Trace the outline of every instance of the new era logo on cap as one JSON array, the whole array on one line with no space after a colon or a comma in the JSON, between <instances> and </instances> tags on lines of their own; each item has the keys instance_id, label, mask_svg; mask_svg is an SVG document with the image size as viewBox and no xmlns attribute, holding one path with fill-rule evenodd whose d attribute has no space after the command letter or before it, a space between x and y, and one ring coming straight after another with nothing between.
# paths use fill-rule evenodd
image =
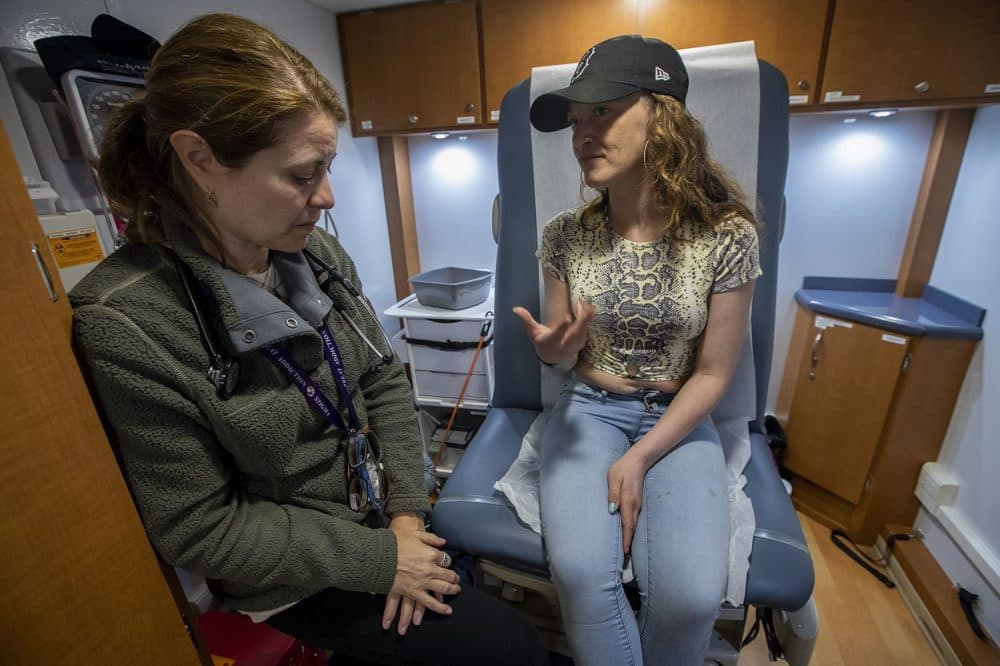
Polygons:
<instances>
[{"instance_id":1,"label":"new era logo on cap","mask_svg":"<svg viewBox=\"0 0 1000 666\"><path fill-rule=\"evenodd\" d=\"M671 77L668 72L664 71L660 66L655 66L654 79L657 81L669 81Z\"/></svg>"}]
</instances>

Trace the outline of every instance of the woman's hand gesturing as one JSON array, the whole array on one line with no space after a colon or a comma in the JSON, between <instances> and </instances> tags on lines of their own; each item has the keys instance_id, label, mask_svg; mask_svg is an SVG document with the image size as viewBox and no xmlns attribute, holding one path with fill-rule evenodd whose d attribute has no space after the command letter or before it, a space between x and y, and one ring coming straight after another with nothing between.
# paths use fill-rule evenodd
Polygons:
<instances>
[{"instance_id":1,"label":"woman's hand gesturing","mask_svg":"<svg viewBox=\"0 0 1000 666\"><path fill-rule=\"evenodd\" d=\"M516 307L512 310L521 320L533 344L540 359L547 363L560 363L572 358L582 350L587 340L589 324L595 313L594 306L582 298L577 301L575 317L568 314L564 319L551 327L536 321L524 307Z\"/></svg>"}]
</instances>

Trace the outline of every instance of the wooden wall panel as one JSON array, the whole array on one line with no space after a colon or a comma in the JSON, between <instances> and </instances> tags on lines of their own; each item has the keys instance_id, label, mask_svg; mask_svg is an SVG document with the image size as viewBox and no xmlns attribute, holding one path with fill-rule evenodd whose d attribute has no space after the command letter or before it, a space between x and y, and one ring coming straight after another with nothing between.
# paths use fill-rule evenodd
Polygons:
<instances>
[{"instance_id":1,"label":"wooden wall panel","mask_svg":"<svg viewBox=\"0 0 1000 666\"><path fill-rule=\"evenodd\" d=\"M8 664L105 664L142 663L169 666L201 663L144 531L70 346L71 312L37 218L29 200L6 135L0 127L0 218L6 221L0 273L0 326L5 338L0 353L4 370L0 398L4 411L0 426L0 523L3 563L0 569L0 604L4 608L0 629L0 662ZM41 249L56 282L57 302L50 299L30 250L34 243Z\"/></svg>"}]
</instances>

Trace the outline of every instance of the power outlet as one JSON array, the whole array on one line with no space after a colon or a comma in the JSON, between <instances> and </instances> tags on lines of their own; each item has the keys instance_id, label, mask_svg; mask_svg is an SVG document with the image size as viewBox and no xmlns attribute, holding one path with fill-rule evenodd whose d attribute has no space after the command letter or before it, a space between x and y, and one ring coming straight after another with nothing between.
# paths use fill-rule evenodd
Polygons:
<instances>
[{"instance_id":1,"label":"power outlet","mask_svg":"<svg viewBox=\"0 0 1000 666\"><path fill-rule=\"evenodd\" d=\"M936 515L939 507L952 505L956 498L959 486L958 481L942 466L936 462L928 462L922 466L915 491L915 494L921 503L932 515Z\"/></svg>"}]
</instances>

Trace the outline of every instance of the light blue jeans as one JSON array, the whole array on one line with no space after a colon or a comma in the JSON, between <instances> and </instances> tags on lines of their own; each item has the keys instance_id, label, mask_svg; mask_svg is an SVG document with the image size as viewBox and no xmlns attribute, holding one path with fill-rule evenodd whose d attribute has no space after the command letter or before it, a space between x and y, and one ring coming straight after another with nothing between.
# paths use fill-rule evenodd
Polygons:
<instances>
[{"instance_id":1,"label":"light blue jeans","mask_svg":"<svg viewBox=\"0 0 1000 666\"><path fill-rule=\"evenodd\" d=\"M729 523L724 456L716 428L708 417L647 472L642 505L630 555L642 603L637 618L625 595L621 579L624 558L620 514L608 514L607 475L610 466L654 425L669 406L646 403L640 393L625 395L609 393L574 379L564 387L542 439L540 455L541 524L551 572L559 596L565 629L577 666L654 665L671 664L701 666L724 594L728 575Z\"/></svg>"}]
</instances>

